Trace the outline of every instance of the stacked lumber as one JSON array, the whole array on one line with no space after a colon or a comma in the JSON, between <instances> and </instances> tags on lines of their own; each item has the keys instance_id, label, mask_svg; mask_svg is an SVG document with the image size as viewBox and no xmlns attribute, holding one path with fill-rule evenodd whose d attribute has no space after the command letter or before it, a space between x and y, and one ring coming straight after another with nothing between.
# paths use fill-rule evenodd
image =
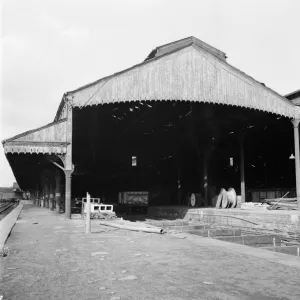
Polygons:
<instances>
[{"instance_id":1,"label":"stacked lumber","mask_svg":"<svg viewBox=\"0 0 300 300\"><path fill-rule=\"evenodd\" d=\"M265 202L270 205L268 208L270 210L297 210L297 199L295 198L280 198L278 199L265 199Z\"/></svg>"},{"instance_id":2,"label":"stacked lumber","mask_svg":"<svg viewBox=\"0 0 300 300\"><path fill-rule=\"evenodd\" d=\"M264 203L259 203L251 202L247 202L245 203L241 203L241 209L245 210L258 209L268 209L269 205L270 204Z\"/></svg>"}]
</instances>

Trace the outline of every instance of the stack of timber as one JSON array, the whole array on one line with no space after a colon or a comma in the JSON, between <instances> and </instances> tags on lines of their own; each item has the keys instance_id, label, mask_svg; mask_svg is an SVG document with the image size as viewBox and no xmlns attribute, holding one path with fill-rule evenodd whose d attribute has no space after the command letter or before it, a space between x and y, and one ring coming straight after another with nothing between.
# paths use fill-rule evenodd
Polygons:
<instances>
[{"instance_id":1,"label":"stack of timber","mask_svg":"<svg viewBox=\"0 0 300 300\"><path fill-rule=\"evenodd\" d=\"M258 209L268 209L269 205L270 204L264 203L259 203L251 202L247 202L245 203L241 203L241 209L245 210Z\"/></svg>"},{"instance_id":2,"label":"stack of timber","mask_svg":"<svg viewBox=\"0 0 300 300\"><path fill-rule=\"evenodd\" d=\"M270 205L268 208L270 210L297 210L297 199L295 198L280 198L278 199L265 199L265 202Z\"/></svg>"}]
</instances>

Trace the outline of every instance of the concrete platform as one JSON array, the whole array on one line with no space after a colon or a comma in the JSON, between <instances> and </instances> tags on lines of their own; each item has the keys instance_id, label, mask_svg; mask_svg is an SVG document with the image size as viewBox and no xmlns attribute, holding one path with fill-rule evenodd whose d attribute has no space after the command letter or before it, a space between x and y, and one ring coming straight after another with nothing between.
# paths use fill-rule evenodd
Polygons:
<instances>
[{"instance_id":1,"label":"concrete platform","mask_svg":"<svg viewBox=\"0 0 300 300\"><path fill-rule=\"evenodd\" d=\"M0 296L3 295L3 300L64 299L141 300L202 299L254 300L299 299L300 293L299 279L300 273L300 259L293 256L210 239L185 233L159 235L114 229L99 225L99 220L92 220L92 234L84 235L84 220L69 220L47 209L25 204L22 212L6 244L9 250L9 256L0 259Z\"/></svg>"},{"instance_id":2,"label":"concrete platform","mask_svg":"<svg viewBox=\"0 0 300 300\"><path fill-rule=\"evenodd\" d=\"M23 207L23 204L20 204L15 208L6 216L0 221L0 255L1 253L2 255L5 244L5 243L21 212Z\"/></svg>"},{"instance_id":3,"label":"concrete platform","mask_svg":"<svg viewBox=\"0 0 300 300\"><path fill-rule=\"evenodd\" d=\"M237 208L233 209L200 208L191 208L184 206L154 206L148 208L148 217L152 217L166 219L176 219L193 220L219 224L219 225L230 226L237 226L248 227L263 226L269 229L275 229L287 231L300 232L300 211L267 210L261 209L242 210Z\"/></svg>"}]
</instances>

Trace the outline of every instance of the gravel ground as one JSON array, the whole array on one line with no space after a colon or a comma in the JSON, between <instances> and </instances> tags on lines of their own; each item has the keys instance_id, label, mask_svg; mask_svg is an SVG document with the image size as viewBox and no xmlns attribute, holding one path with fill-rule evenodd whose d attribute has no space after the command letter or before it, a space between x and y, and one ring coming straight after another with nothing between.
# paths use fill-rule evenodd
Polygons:
<instances>
[{"instance_id":1,"label":"gravel ground","mask_svg":"<svg viewBox=\"0 0 300 300\"><path fill-rule=\"evenodd\" d=\"M0 300L2 294L3 300L50 299L136 299L140 300L145 299L221 299L236 300L249 299L256 300L279 299L300 299L300 262L299 258L238 245L231 244L187 234L162 235L120 230L114 228L99 226L99 220L92 220L92 235L84 235L84 220L67 220L46 209L24 204L24 208L7 242L8 256L0 258Z\"/></svg>"}]
</instances>

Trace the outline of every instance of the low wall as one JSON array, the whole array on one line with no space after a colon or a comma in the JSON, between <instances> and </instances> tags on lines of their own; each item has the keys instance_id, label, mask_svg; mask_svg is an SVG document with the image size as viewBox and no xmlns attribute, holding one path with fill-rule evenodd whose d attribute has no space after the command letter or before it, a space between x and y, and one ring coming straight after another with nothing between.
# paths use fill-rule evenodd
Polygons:
<instances>
[{"instance_id":1,"label":"low wall","mask_svg":"<svg viewBox=\"0 0 300 300\"><path fill-rule=\"evenodd\" d=\"M2 252L6 241L22 210L23 206L23 204L20 204L14 209L6 216L0 221L0 253Z\"/></svg>"},{"instance_id":2,"label":"low wall","mask_svg":"<svg viewBox=\"0 0 300 300\"><path fill-rule=\"evenodd\" d=\"M258 209L245 210L239 209L227 209L205 208L192 208L180 206L156 206L148 208L148 217L167 219L182 219L190 221L192 220L197 221L219 224L219 225L251 227L259 226L263 226L269 229L274 229L297 232L300 232L300 211L273 211Z\"/></svg>"}]
</instances>

